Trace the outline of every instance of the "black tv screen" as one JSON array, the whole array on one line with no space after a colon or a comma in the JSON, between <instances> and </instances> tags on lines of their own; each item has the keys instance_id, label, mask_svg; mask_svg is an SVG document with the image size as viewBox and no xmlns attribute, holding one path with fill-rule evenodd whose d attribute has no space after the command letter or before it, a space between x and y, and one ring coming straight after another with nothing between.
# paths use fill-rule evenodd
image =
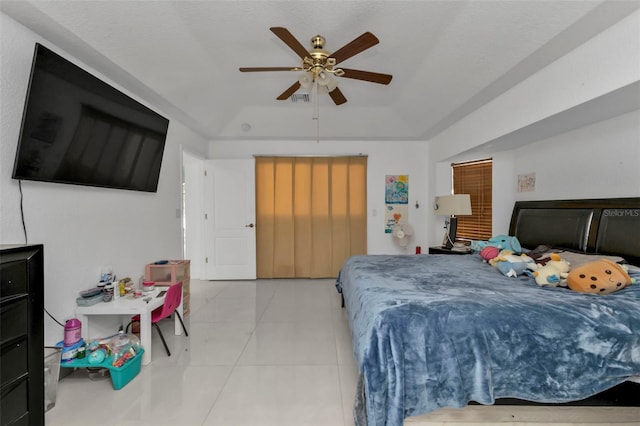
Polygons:
<instances>
[{"instance_id":1,"label":"black tv screen","mask_svg":"<svg viewBox=\"0 0 640 426\"><path fill-rule=\"evenodd\" d=\"M165 118L74 64L41 45L36 44L34 57L12 177L18 179L104 187L152 192L156 193L169 121Z\"/></svg>"}]
</instances>

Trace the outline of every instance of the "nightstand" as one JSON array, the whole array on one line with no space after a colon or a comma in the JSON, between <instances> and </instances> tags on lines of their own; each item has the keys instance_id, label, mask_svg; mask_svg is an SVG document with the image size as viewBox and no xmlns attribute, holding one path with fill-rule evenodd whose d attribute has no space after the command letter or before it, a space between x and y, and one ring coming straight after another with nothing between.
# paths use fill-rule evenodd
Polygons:
<instances>
[{"instance_id":1,"label":"nightstand","mask_svg":"<svg viewBox=\"0 0 640 426\"><path fill-rule=\"evenodd\" d=\"M472 252L470 251L455 251L449 248L447 248L443 246L437 246L433 247L429 247L429 254L445 254L460 255L469 254Z\"/></svg>"}]
</instances>

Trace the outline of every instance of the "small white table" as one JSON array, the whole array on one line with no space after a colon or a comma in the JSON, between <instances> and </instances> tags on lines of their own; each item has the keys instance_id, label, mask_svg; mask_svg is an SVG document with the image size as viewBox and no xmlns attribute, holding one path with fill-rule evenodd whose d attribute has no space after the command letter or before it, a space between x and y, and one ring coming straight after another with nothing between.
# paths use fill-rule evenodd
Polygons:
<instances>
[{"instance_id":1,"label":"small white table","mask_svg":"<svg viewBox=\"0 0 640 426\"><path fill-rule=\"evenodd\" d=\"M152 354L151 329L151 312L164 304L164 296L157 297L159 292L168 289L168 287L157 287L151 292L143 293L142 297L138 298L116 297L110 302L101 302L94 305L85 307L77 306L75 310L76 315L83 325L82 330L83 338L87 339L91 338L89 317L95 315L126 315L130 317L136 315L140 315L140 340L144 350L142 358L142 365L146 365L151 362ZM181 334L181 327L178 317L174 316L175 325L174 330L176 335ZM148 303L143 299L151 297Z\"/></svg>"}]
</instances>

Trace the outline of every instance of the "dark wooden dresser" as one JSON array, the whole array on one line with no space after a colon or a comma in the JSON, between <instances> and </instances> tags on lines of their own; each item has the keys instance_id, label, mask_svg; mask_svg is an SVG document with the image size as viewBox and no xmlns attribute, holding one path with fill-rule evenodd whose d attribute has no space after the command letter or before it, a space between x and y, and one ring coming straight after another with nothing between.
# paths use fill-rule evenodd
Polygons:
<instances>
[{"instance_id":1,"label":"dark wooden dresser","mask_svg":"<svg viewBox=\"0 0 640 426\"><path fill-rule=\"evenodd\" d=\"M0 425L44 425L44 285L43 245L0 245Z\"/></svg>"}]
</instances>

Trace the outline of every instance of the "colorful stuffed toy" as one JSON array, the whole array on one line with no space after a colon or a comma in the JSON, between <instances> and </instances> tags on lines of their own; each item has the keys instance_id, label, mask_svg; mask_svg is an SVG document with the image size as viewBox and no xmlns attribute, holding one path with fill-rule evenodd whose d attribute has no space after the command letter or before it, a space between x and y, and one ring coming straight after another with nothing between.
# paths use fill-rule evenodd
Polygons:
<instances>
[{"instance_id":1,"label":"colorful stuffed toy","mask_svg":"<svg viewBox=\"0 0 640 426\"><path fill-rule=\"evenodd\" d=\"M484 261L488 262L497 257L500 251L501 250L496 247L490 246L486 246L480 250L480 256L483 260Z\"/></svg>"},{"instance_id":2,"label":"colorful stuffed toy","mask_svg":"<svg viewBox=\"0 0 640 426\"><path fill-rule=\"evenodd\" d=\"M570 264L555 253L550 254L550 259L544 266L537 264L535 268L529 268L534 270L525 271L526 274L535 278L536 283L541 286L566 286L566 281L570 268Z\"/></svg>"},{"instance_id":3,"label":"colorful stuffed toy","mask_svg":"<svg viewBox=\"0 0 640 426\"><path fill-rule=\"evenodd\" d=\"M501 235L497 235L492 237L486 241L472 241L471 246L472 250L476 252L480 252L484 248L489 246L492 247L496 247L499 249L507 249L512 251L515 253L522 253L522 248L518 240L515 236Z\"/></svg>"},{"instance_id":4,"label":"colorful stuffed toy","mask_svg":"<svg viewBox=\"0 0 640 426\"><path fill-rule=\"evenodd\" d=\"M599 294L608 294L629 286L633 281L624 266L607 259L600 259L600 260L589 262L577 267L568 274L567 282L570 289L579 292Z\"/></svg>"},{"instance_id":5,"label":"colorful stuffed toy","mask_svg":"<svg viewBox=\"0 0 640 426\"><path fill-rule=\"evenodd\" d=\"M512 250L508 250L504 249L505 250L500 250L498 254L493 258L487 261L490 265L495 267L498 262L502 259L506 259L506 256L512 255L514 254Z\"/></svg>"},{"instance_id":6,"label":"colorful stuffed toy","mask_svg":"<svg viewBox=\"0 0 640 426\"><path fill-rule=\"evenodd\" d=\"M519 241L515 236L502 235L498 235L493 237L488 240L488 245L494 246L498 247L502 249L507 249L512 251L515 253L522 253L522 248Z\"/></svg>"},{"instance_id":7,"label":"colorful stuffed toy","mask_svg":"<svg viewBox=\"0 0 640 426\"><path fill-rule=\"evenodd\" d=\"M535 263L532 258L524 254L519 255L509 254L501 255L491 261L494 267L495 267L507 277L516 277L524 273L528 270L535 267ZM507 250L503 250L503 252L508 252Z\"/></svg>"}]
</instances>

